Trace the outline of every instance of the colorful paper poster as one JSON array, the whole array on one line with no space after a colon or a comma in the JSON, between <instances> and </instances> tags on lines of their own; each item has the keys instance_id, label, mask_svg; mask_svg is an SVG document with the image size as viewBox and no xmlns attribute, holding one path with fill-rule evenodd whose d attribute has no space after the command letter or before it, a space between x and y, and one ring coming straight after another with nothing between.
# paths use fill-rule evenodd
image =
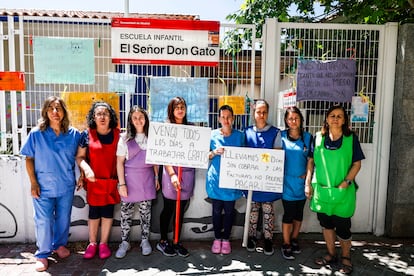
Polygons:
<instances>
[{"instance_id":1,"label":"colorful paper poster","mask_svg":"<svg viewBox=\"0 0 414 276\"><path fill-rule=\"evenodd\" d=\"M234 115L241 115L245 114L245 97L243 96L219 96L218 101L218 108L219 108L224 105L228 105L232 107Z\"/></svg>"},{"instance_id":2,"label":"colorful paper poster","mask_svg":"<svg viewBox=\"0 0 414 276\"><path fill-rule=\"evenodd\" d=\"M365 101L364 100L363 98L358 96L354 96L353 98L352 96L351 116L351 122L368 122L369 103Z\"/></svg>"},{"instance_id":3,"label":"colorful paper poster","mask_svg":"<svg viewBox=\"0 0 414 276\"><path fill-rule=\"evenodd\" d=\"M355 60L346 59L346 60L323 61L313 60L302 60L298 60L297 85L297 101L313 100L317 100L333 102L352 102L352 97L355 93L356 64Z\"/></svg>"},{"instance_id":4,"label":"colorful paper poster","mask_svg":"<svg viewBox=\"0 0 414 276\"><path fill-rule=\"evenodd\" d=\"M209 101L208 100L208 78L188 78L166 77L152 77L150 80L150 117L151 121L161 122L165 122L167 118L167 109L169 101L174 97L179 96L185 99L187 106L187 117L188 121L196 123L201 122L208 122Z\"/></svg>"},{"instance_id":5,"label":"colorful paper poster","mask_svg":"<svg viewBox=\"0 0 414 276\"><path fill-rule=\"evenodd\" d=\"M135 92L135 88L137 77L137 75L133 74L129 74L113 72L108 72L108 90L112 92L125 93L129 93L131 94Z\"/></svg>"},{"instance_id":6,"label":"colorful paper poster","mask_svg":"<svg viewBox=\"0 0 414 276\"><path fill-rule=\"evenodd\" d=\"M104 101L111 105L119 116L119 95L115 93L99 92L62 92L61 95L65 102L69 111L69 116L71 125L82 131L87 128L86 117L90 109L93 102L100 101Z\"/></svg>"},{"instance_id":7,"label":"colorful paper poster","mask_svg":"<svg viewBox=\"0 0 414 276\"><path fill-rule=\"evenodd\" d=\"M45 37L34 37L33 43L34 67L35 83L40 84L45 83L68 84L95 84L94 43L93 39L79 38L67 38Z\"/></svg>"},{"instance_id":8,"label":"colorful paper poster","mask_svg":"<svg viewBox=\"0 0 414 276\"><path fill-rule=\"evenodd\" d=\"M24 72L0 72L0 90L9 91L11 90L16 91L24 91L25 89L25 79Z\"/></svg>"}]
</instances>

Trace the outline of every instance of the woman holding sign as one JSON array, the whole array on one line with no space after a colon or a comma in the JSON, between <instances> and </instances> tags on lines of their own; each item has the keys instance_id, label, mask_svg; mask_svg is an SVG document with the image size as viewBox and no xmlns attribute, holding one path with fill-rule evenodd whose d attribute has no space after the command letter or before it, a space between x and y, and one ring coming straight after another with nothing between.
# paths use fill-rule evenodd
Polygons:
<instances>
[{"instance_id":1,"label":"woman holding sign","mask_svg":"<svg viewBox=\"0 0 414 276\"><path fill-rule=\"evenodd\" d=\"M221 156L224 152L224 146L243 146L244 142L244 136L242 132L233 129L232 126L234 120L233 109L228 105L222 105L218 112L218 119L222 127L212 131L211 135L209 159L211 160L208 168L206 180L206 189L208 196L212 201L212 216L215 239L211 249L212 253L217 254L229 254L231 251L231 245L229 240L233 223L235 202L242 196L241 190L225 188L219 188L220 164ZM222 213L224 210L224 218Z\"/></svg>"},{"instance_id":2,"label":"woman holding sign","mask_svg":"<svg viewBox=\"0 0 414 276\"><path fill-rule=\"evenodd\" d=\"M195 179L195 169L183 167L180 168L166 165L163 167L162 184L162 189L164 206L160 216L160 230L161 238L156 247L164 256L173 256L178 255L186 258L189 254L188 250L178 241L181 231L184 213L189 200L193 194ZM185 100L181 97L176 97L169 101L167 112L168 119L168 123L189 125L190 124L187 120L187 106ZM178 238L174 240L174 244L170 244L168 240L168 229L176 209L177 199L177 195L180 195L179 210L179 221L173 220L176 225L173 226L174 231ZM180 175L179 171L181 171L181 180L179 177ZM180 189L179 193L176 192Z\"/></svg>"},{"instance_id":3,"label":"woman holding sign","mask_svg":"<svg viewBox=\"0 0 414 276\"><path fill-rule=\"evenodd\" d=\"M305 192L308 198L312 197L310 207L312 211L316 212L320 224L323 228L323 234L326 244L327 250L327 254L315 260L315 263L319 265L328 265L336 263L337 259L335 244L336 238L338 237L341 249L341 264L340 273L349 274L353 271L350 256L351 250L351 218L354 213L356 205L356 185L354 180L361 167L361 161L365 158L360 145L358 138L349 128L349 118L343 107L339 105L334 105L327 112L321 132L318 132L315 137L314 146L311 150L312 158L309 159L307 172Z\"/></svg>"},{"instance_id":4,"label":"woman holding sign","mask_svg":"<svg viewBox=\"0 0 414 276\"><path fill-rule=\"evenodd\" d=\"M303 211L306 200L305 189L306 168L309 157L310 148L312 139L312 135L304 130L303 125L303 116L300 110L295 106L286 109L284 118L286 129L281 132L282 142L282 148L285 152L284 174L283 183L283 196L282 200L284 211L282 223L283 244L281 250L282 256L289 261L295 259L293 253L297 254L301 252L298 242L298 238L303 218Z\"/></svg>"},{"instance_id":5,"label":"woman holding sign","mask_svg":"<svg viewBox=\"0 0 414 276\"><path fill-rule=\"evenodd\" d=\"M251 212L250 212L247 249L248 251L252 252L256 250L256 246L257 240L256 236L260 209L262 210L263 217L264 247L264 255L271 255L274 253L273 244L274 212L273 203L282 197L281 193L254 191L252 197ZM281 148L280 130L267 123L269 107L268 103L264 99L260 99L255 102L254 109L254 113L255 125L249 127L245 130L246 146L254 148L267 148L272 149L277 148Z\"/></svg>"}]
</instances>

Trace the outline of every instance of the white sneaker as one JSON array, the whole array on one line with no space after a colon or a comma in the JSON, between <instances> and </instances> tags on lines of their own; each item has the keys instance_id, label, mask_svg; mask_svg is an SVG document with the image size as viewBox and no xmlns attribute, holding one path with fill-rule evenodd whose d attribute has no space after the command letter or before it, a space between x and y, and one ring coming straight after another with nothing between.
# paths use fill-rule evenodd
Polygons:
<instances>
[{"instance_id":1,"label":"white sneaker","mask_svg":"<svg viewBox=\"0 0 414 276\"><path fill-rule=\"evenodd\" d=\"M129 242L125 241L121 241L123 242L119 245L118 251L117 249L115 256L117 258L124 258L126 255L127 251L131 249Z\"/></svg>"},{"instance_id":2,"label":"white sneaker","mask_svg":"<svg viewBox=\"0 0 414 276\"><path fill-rule=\"evenodd\" d=\"M150 242L149 243L148 239L143 239L141 242L142 255L146 256L151 254L152 250L152 248Z\"/></svg>"}]
</instances>

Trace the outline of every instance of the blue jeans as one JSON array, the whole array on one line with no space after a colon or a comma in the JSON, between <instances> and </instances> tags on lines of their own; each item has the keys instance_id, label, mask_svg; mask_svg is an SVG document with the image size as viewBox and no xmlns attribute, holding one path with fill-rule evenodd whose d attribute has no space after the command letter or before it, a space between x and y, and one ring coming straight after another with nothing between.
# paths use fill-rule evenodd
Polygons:
<instances>
[{"instance_id":1,"label":"blue jeans","mask_svg":"<svg viewBox=\"0 0 414 276\"><path fill-rule=\"evenodd\" d=\"M36 242L38 249L35 254L35 257L40 258L47 258L52 252L54 250L63 245L64 246L67 244L69 232L71 214L73 198L74 197L73 193L69 193L60 197L52 198L45 198L33 199Z\"/></svg>"},{"instance_id":2,"label":"blue jeans","mask_svg":"<svg viewBox=\"0 0 414 276\"><path fill-rule=\"evenodd\" d=\"M225 201L214 199L212 199L213 212L212 216L213 222L213 227L216 240L217 239L223 239L227 240L230 238L232 226L233 225L235 201ZM224 209L224 215L221 214Z\"/></svg>"}]
</instances>

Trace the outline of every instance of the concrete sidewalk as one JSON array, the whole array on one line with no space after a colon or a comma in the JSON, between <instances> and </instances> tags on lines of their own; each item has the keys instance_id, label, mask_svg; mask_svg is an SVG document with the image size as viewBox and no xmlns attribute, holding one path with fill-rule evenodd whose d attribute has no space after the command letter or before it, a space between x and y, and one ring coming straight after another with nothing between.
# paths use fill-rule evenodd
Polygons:
<instances>
[{"instance_id":1,"label":"concrete sidewalk","mask_svg":"<svg viewBox=\"0 0 414 276\"><path fill-rule=\"evenodd\" d=\"M97 257L91 260L83 260L83 252L86 242L70 243L68 246L72 252L71 256L63 260L54 255L49 258L49 268L47 272L39 273L35 272L34 267L35 259L33 255L36 249L35 244L0 244L0 275L85 275L340 275L338 271L339 266L327 267L320 267L314 264L314 259L325 254L325 247L321 234L301 234L300 244L303 252L297 255L295 260L289 261L282 258L280 250L281 242L281 235L276 233L274 242L275 252L272 256L263 255L259 246L257 252L251 253L241 246L241 240L232 240L233 252L229 255L217 255L210 253L211 241L193 241L183 242L190 252L190 256L186 258L178 257L165 257L155 249L156 241L152 241L154 252L149 256L142 257L138 242L132 242L133 247L124 259L115 259L114 254L119 243L111 243L110 246L113 251L112 257L106 260L101 260ZM353 236L352 260L354 267L353 275L414 275L414 239L392 239L370 235L362 234Z\"/></svg>"}]
</instances>

